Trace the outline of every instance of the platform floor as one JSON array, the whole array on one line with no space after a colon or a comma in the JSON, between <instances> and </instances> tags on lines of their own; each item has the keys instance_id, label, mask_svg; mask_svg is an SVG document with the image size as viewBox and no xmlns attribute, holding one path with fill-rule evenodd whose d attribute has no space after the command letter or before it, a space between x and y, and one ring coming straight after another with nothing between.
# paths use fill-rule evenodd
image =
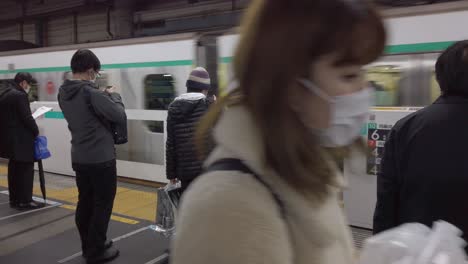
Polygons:
<instances>
[{"instance_id":1,"label":"platform floor","mask_svg":"<svg viewBox=\"0 0 468 264\"><path fill-rule=\"evenodd\" d=\"M45 173L48 206L44 208L32 211L20 211L9 207L8 196L7 170L5 164L0 164L0 263L10 264L35 263L86 263L81 255L80 240L75 224L74 218L78 194L74 177ZM114 240L115 247L121 251L121 256L111 263L154 264L163 263L167 256L165 252L168 247L168 239L149 228L155 221L157 200L156 187L151 187L134 184L119 182L111 222L109 226L108 238ZM35 198L40 200L41 194L36 171L34 187Z\"/></svg>"},{"instance_id":2,"label":"platform floor","mask_svg":"<svg viewBox=\"0 0 468 264\"><path fill-rule=\"evenodd\" d=\"M80 242L79 236L75 226L74 217L74 211L63 207L62 202L50 201L46 207L37 210L23 211L9 208L8 197L0 188L0 263L74 263L86 263L81 255ZM109 227L108 237L114 241L114 246L121 251L121 256L111 263L133 263L137 264L158 263L165 258L169 242L164 236L150 229L151 222L143 220L128 223L112 220Z\"/></svg>"},{"instance_id":3,"label":"platform floor","mask_svg":"<svg viewBox=\"0 0 468 264\"><path fill-rule=\"evenodd\" d=\"M79 238L74 221L74 216L78 194L74 177L65 176L46 173L47 192L49 204L46 208L34 211L22 212L9 208L7 186L6 169L4 165L0 164L0 263L85 263L80 253L80 245ZM109 228L109 238L115 240L115 246L121 250L121 257L111 263L153 264L164 263L166 257L164 253L168 246L168 240L148 227L154 223L157 203L156 187L151 187L134 184L119 182L112 218ZM371 236L371 231L352 227L353 236L356 247L360 249L365 239ZM36 172L34 193L37 198L41 196L37 174Z\"/></svg>"},{"instance_id":4,"label":"platform floor","mask_svg":"<svg viewBox=\"0 0 468 264\"><path fill-rule=\"evenodd\" d=\"M119 182L113 211L115 220L126 220L118 217L126 217L140 220L155 221L157 200L156 187L151 187L134 184ZM67 176L45 173L47 197L53 200L60 201L67 205L68 209L74 210L78 197L78 191L76 187L75 178ZM7 188L8 186L5 165L0 165L0 187ZM36 171L34 187L34 195L41 196L37 173Z\"/></svg>"}]
</instances>

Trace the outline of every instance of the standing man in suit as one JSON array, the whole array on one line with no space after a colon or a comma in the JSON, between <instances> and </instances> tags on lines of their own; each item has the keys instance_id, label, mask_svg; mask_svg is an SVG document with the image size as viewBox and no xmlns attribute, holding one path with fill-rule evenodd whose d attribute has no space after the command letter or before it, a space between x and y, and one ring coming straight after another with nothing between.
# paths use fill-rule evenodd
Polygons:
<instances>
[{"instance_id":1,"label":"standing man in suit","mask_svg":"<svg viewBox=\"0 0 468 264\"><path fill-rule=\"evenodd\" d=\"M24 209L36 209L41 206L32 200L34 172L34 142L39 133L38 127L32 115L28 98L28 93L33 82L33 78L30 73L20 72L15 76L14 80L9 81L0 87L0 124L2 124L2 129L0 129L0 158L9 159L8 170L8 180L10 204L11 208Z\"/></svg>"}]
</instances>

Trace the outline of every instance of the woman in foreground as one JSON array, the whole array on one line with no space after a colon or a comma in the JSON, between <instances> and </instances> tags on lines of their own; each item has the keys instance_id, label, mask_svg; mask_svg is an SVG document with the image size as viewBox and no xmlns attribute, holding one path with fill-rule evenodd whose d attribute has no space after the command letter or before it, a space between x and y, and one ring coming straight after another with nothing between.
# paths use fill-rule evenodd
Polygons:
<instances>
[{"instance_id":1,"label":"woman in foreground","mask_svg":"<svg viewBox=\"0 0 468 264\"><path fill-rule=\"evenodd\" d=\"M239 84L237 88L221 99L205 117L200 126L198 138L201 143L211 130L218 145L205 162L207 170L189 189L183 198L176 226L177 230L172 247L172 264L204 264L208 263L235 264L244 263L293 264L304 263L337 264L353 262L353 248L349 231L339 201L339 194L343 186L334 153L348 153L358 142L360 130L366 119L372 99L372 91L367 87L362 67L378 58L384 50L385 32L382 20L372 5L363 0L254 0L244 19L240 41L234 61L235 76Z\"/></svg>"}]
</instances>

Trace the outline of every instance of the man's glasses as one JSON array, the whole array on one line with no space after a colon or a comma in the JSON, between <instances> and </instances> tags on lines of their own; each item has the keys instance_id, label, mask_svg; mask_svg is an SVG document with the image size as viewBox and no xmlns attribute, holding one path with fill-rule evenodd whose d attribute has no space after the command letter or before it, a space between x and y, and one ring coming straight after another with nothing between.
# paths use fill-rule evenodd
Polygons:
<instances>
[{"instance_id":1,"label":"man's glasses","mask_svg":"<svg viewBox=\"0 0 468 264\"><path fill-rule=\"evenodd\" d=\"M101 77L101 73L99 73L99 71L94 70L90 71L97 77L95 78L100 78Z\"/></svg>"}]
</instances>

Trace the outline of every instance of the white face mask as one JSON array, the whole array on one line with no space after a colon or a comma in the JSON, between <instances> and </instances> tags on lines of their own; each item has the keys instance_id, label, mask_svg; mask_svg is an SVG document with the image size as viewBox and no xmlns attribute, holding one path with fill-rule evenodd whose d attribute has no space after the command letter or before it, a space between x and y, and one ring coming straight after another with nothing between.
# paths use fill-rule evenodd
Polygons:
<instances>
[{"instance_id":1,"label":"white face mask","mask_svg":"<svg viewBox=\"0 0 468 264\"><path fill-rule=\"evenodd\" d=\"M27 94L29 94L29 93L31 89L31 87L28 83L27 88L24 89Z\"/></svg>"},{"instance_id":2,"label":"white face mask","mask_svg":"<svg viewBox=\"0 0 468 264\"><path fill-rule=\"evenodd\" d=\"M99 72L95 71L91 71L93 72L90 72L90 75L91 79L89 81L93 83L96 83L97 82L97 78L101 76L100 75Z\"/></svg>"},{"instance_id":3,"label":"white face mask","mask_svg":"<svg viewBox=\"0 0 468 264\"><path fill-rule=\"evenodd\" d=\"M365 123L369 113L369 108L372 106L373 92L371 88L366 88L354 93L340 96L330 96L325 93L312 82L306 79L301 79L300 82L302 84L312 92L329 103L330 107L330 127L323 129L316 129L316 133L319 138L321 145L325 147L340 147L349 145L358 138L362 127Z\"/></svg>"}]
</instances>

